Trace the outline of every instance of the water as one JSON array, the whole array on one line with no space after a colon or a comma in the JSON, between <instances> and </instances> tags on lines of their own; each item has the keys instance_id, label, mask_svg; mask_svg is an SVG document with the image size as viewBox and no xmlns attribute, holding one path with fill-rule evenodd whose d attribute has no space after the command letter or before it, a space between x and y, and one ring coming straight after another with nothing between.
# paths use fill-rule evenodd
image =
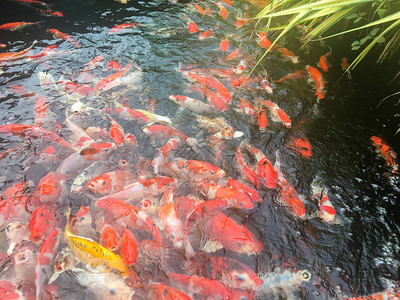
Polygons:
<instances>
[{"instance_id":1,"label":"water","mask_svg":"<svg viewBox=\"0 0 400 300\"><path fill-rule=\"evenodd\" d=\"M337 50L327 57L333 68L325 75L327 95L316 106L313 86L303 79L286 81L272 85L274 93L270 96L260 88L230 88L234 104L226 111L209 117L222 117L237 131L241 131L247 141L267 155L272 162L276 162L276 150L280 152L282 170L290 184L301 194L309 216L315 215L318 208L317 203L311 199L311 184L315 176L321 171L331 200L338 214L336 224L328 224L316 217L303 221L288 213L287 209L278 203L278 190L259 190L264 201L259 208L250 212L233 210L230 216L246 225L263 242L263 250L257 255L236 254L222 249L216 254L240 260L257 272L264 279L282 270L309 270L312 278L306 282L284 286L283 291L276 289L261 291L259 298L271 298L275 294L282 298L327 299L365 295L385 290L399 281L399 225L397 200L399 196L399 181L397 177L387 177L389 170L382 158L378 157L370 140L373 135L381 136L396 153L400 153L398 136L393 135L400 123L398 107L391 98L376 108L377 103L388 94L383 84L390 74L390 66L376 67L383 78L375 79L375 72L365 68L353 73L353 80L341 76L340 61L347 50L336 45ZM105 93L96 98L83 98L82 101L97 108L111 107L115 101L124 99L133 108L147 109L142 100L156 99L155 113L170 117L175 128L200 141L197 152L184 146L174 156L213 162L236 180L240 175L234 156L242 138L226 140L222 148L221 159L215 161L215 149L208 144L209 133L199 127L194 114L188 110L179 110L177 105L168 99L169 95L181 94L194 97L198 96L178 69L179 63L207 68L226 68L236 66L238 61L229 62L221 60L227 55L218 50L219 42L227 36L230 44L229 53L240 46L246 58L254 62L264 53L254 40L247 40L255 23L237 29L232 23L249 7L251 17L259 11L246 2L238 2L228 9L229 15L226 21L216 13L210 16L201 16L190 3L153 2L143 1L123 5L115 1L55 2L51 9L63 12L63 18L41 16L32 10L38 6L21 5L4 1L0 5L2 23L17 21L41 21L40 25L19 31L0 33L1 42L9 45L4 51L19 51L38 41L32 51L37 54L47 46L57 43L57 50L71 51L48 60L18 63L2 67L1 84L0 122L33 124L35 100L12 93L9 85L21 85L33 92L46 95L36 73L47 70L57 81L62 75L68 79L82 71L85 64L98 55L103 55L106 61L117 60L123 67L133 59L143 70L143 79L139 89L128 91L116 88L116 93ZM269 55L256 71L259 76L266 69L270 80L276 80L308 65L316 66L317 58L330 50L326 45L314 44L301 51L299 41L293 37L281 43L300 57L299 65L285 60L276 51ZM292 128L287 128L270 120L265 132L261 132L251 118L232 109L244 95L251 103L256 98L270 99L281 107L291 118ZM2 169L2 191L16 182L31 180L37 183L50 170L34 164L27 165L27 159L38 145L33 140L21 154L8 157L0 162ZM123 128L137 136L139 147L135 155L124 153L117 154L135 164L139 156L152 160L163 143L153 143L141 132L142 125L118 119ZM77 289L75 276L66 272L56 282L61 288L61 298L93 297L93 291L82 286ZM285 146L291 137L308 137L312 146L312 158L306 159ZM213 38L202 40L187 31L186 14L204 31L218 25ZM51 100L51 110L61 124L65 119L65 109L69 106L57 96ZM54 28L69 34L81 44L80 49L68 42L54 39L45 28ZM130 22L141 23L136 29L121 34L109 35L109 30L116 25ZM2 151L21 145L19 137L1 137L0 144ZM141 270L146 282L170 282L153 270ZM91 201L85 196L72 195L67 202L77 209L79 205L87 205ZM94 114L88 123L92 126L100 125L106 128L109 121ZM169 262L172 272L176 272L182 258L181 254ZM101 79L112 72L97 68L93 73ZM183 195L189 190L187 185L178 189ZM206 2L214 12L218 11L215 4ZM80 273L80 282L91 282ZM1 278L6 279L12 272L3 273ZM61 135L68 136L68 131L60 130ZM92 283L99 279L93 275Z\"/></svg>"}]
</instances>

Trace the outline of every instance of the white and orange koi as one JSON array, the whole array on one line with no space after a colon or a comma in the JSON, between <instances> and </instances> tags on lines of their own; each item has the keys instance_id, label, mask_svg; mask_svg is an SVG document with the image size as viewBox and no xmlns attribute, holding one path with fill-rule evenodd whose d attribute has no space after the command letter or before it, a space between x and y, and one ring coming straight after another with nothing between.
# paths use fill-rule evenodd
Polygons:
<instances>
[{"instance_id":1,"label":"white and orange koi","mask_svg":"<svg viewBox=\"0 0 400 300\"><path fill-rule=\"evenodd\" d=\"M282 123L285 127L290 128L291 126L291 121L288 115L276 104L267 100L264 100L262 103L269 111L271 114L272 119L274 122L278 122Z\"/></svg>"}]
</instances>

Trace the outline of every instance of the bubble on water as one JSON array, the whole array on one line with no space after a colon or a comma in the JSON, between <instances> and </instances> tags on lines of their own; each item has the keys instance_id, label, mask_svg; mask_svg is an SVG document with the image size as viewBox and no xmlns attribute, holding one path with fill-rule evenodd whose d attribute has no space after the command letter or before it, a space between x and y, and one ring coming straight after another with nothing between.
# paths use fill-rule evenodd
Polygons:
<instances>
[{"instance_id":1,"label":"bubble on water","mask_svg":"<svg viewBox=\"0 0 400 300\"><path fill-rule=\"evenodd\" d=\"M301 232L297 231L296 234L297 239L298 238L301 237Z\"/></svg>"}]
</instances>

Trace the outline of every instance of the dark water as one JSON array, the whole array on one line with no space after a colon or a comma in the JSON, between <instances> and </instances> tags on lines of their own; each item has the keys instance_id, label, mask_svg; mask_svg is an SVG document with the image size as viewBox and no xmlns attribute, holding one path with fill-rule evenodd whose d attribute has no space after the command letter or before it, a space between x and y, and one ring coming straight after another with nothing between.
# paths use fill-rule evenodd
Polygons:
<instances>
[{"instance_id":1,"label":"dark water","mask_svg":"<svg viewBox=\"0 0 400 300\"><path fill-rule=\"evenodd\" d=\"M312 85L303 80L294 80L272 85L275 93L271 96L259 89L231 89L233 103L227 111L212 117L223 117L236 131L242 131L246 140L266 154L272 162L276 162L276 150L280 152L283 172L290 183L304 198L307 214L311 216L318 210L317 204L311 200L311 184L316 174L322 172L332 202L338 214L336 224L327 224L317 217L302 221L287 212L286 208L277 203L277 191L260 191L264 201L258 210L254 210L251 214L237 213L264 244L262 252L256 256L233 256L228 252L221 253L244 261L261 275L280 270L307 270L311 272L311 280L299 286L293 285L274 293L284 299L293 292L295 298L310 299L329 299L371 294L385 290L399 282L400 224L398 201L400 194L399 177L388 177L389 168L375 152L369 137L374 135L381 136L396 153L400 153L399 135L394 135L400 123L400 112L395 99L389 99L377 108L379 101L396 89L392 86L385 86L391 70L391 66L375 66L372 62L353 73L353 80L341 75L340 60L344 56L352 57L345 47L332 44L334 52L327 58L332 66L325 76L327 95L317 106ZM131 107L145 109L142 100L156 98L155 113L171 118L175 127L191 137L204 140L207 135L198 128L193 113L188 110L178 111L177 105L168 99L169 95L179 94L188 95L188 82L177 69L179 63L198 65L205 68L231 68L233 63L219 61L226 55L218 50L220 40L227 35L230 43L230 52L241 46L246 57L254 62L264 53L255 41L255 32L249 40L255 22L239 29L232 25L237 15L242 14L248 5L250 16L256 15L258 9L245 2L234 2L226 21L218 15L202 16L190 5L169 2L131 1L126 5L113 1L95 1L88 3L61 1L55 2L51 9L62 11L64 18L39 16L31 7L2 1L0 5L1 23L17 21L42 21L39 27L33 27L14 32L0 32L0 42L9 45L4 51L19 51L38 41L32 50L36 54L45 47L57 43L57 49L74 52L41 62L19 63L2 67L4 72L0 77L0 122L33 124L33 102L12 92L8 85L19 84L36 93L44 94L36 74L40 71L47 71L57 80L63 75L67 78L83 69L84 65L100 53L108 60L116 60L123 66L133 59L144 70L141 89L123 94ZM281 43L299 56L300 64L294 64L275 53L267 56L255 73L259 74L265 69L272 82L307 65L316 66L319 56L329 51L328 45L314 44L300 51L300 42L294 36ZM251 120L232 109L244 95L253 100L258 97L276 102L292 119L292 128L288 129L271 121L263 134ZM32 180L37 183L48 171L28 167L23 163L29 154L2 160L2 190L18 181ZM241 138L227 141L222 152L222 161L215 163L235 179L239 176L234 157ZM151 144L137 125L121 121L125 129L138 136L142 156L151 160L159 148ZM309 159L303 158L285 146L292 136L304 135L310 140L313 156ZM175 156L214 162L215 151L203 142L200 153L181 149ZM213 38L202 40L187 31L185 13L204 31L218 25ZM80 49L68 42L53 39L45 28L55 28L69 34L81 44ZM124 34L108 35L109 30L116 25L135 21L144 25ZM107 107L122 96L108 94L99 99L81 99L100 108ZM64 121L67 105L61 102L53 102L52 109L60 123ZM19 138L1 138L0 147L4 150L20 145ZM59 281L67 291L74 281L65 277ZM273 298L273 292L260 293L262 299ZM207 2L214 12L218 10L215 4Z\"/></svg>"}]
</instances>

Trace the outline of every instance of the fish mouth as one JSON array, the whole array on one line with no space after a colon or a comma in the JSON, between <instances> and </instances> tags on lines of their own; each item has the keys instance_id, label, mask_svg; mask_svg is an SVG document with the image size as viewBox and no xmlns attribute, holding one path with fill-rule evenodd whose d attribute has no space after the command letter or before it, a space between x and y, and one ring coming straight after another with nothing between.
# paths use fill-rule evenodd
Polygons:
<instances>
[{"instance_id":1,"label":"fish mouth","mask_svg":"<svg viewBox=\"0 0 400 300\"><path fill-rule=\"evenodd\" d=\"M42 239L42 235L39 233L32 233L31 237L30 235L30 240L34 243L36 244L40 242Z\"/></svg>"}]
</instances>

